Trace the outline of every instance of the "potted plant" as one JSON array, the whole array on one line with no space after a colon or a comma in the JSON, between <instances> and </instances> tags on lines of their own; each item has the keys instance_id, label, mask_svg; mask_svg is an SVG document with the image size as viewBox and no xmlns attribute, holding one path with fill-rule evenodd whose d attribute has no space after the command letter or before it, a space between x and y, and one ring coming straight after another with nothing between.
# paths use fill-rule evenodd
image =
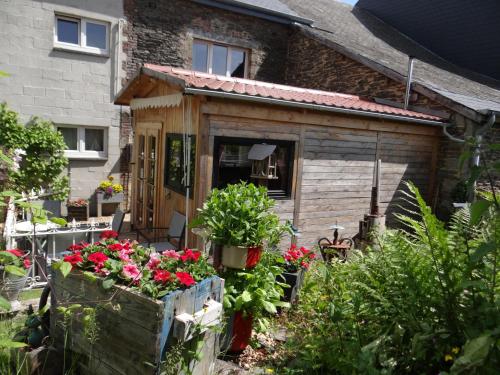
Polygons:
<instances>
[{"instance_id":1,"label":"potted plant","mask_svg":"<svg viewBox=\"0 0 500 375\"><path fill-rule=\"evenodd\" d=\"M0 307L5 310L15 310L19 308L20 304L17 300L20 292L26 283L31 266L31 262L24 252L18 249L12 249L8 250L0 251Z\"/></svg>"},{"instance_id":2,"label":"potted plant","mask_svg":"<svg viewBox=\"0 0 500 375\"><path fill-rule=\"evenodd\" d=\"M98 195L98 201L103 201L104 199L108 203L120 203L123 199L123 186L119 183L114 183L114 177L109 176L107 180L101 181L96 191Z\"/></svg>"},{"instance_id":3,"label":"potted plant","mask_svg":"<svg viewBox=\"0 0 500 375\"><path fill-rule=\"evenodd\" d=\"M315 257L315 253L304 247L297 248L297 247L294 243L283 255L280 262L283 264L284 270L283 274L281 275L288 287L284 290L283 300L292 303L296 301L297 295L303 283L305 272L309 267L311 262Z\"/></svg>"},{"instance_id":4,"label":"potted plant","mask_svg":"<svg viewBox=\"0 0 500 375\"><path fill-rule=\"evenodd\" d=\"M251 336L253 324L256 323L259 331L266 331L269 327L268 314L276 314L279 307L289 307L290 304L281 300L284 293L284 289L287 285L278 281L277 276L282 273L282 268L274 263L270 252L264 252L261 262L254 268L241 271L228 270L222 275L225 280L224 306L227 322L225 340L223 340L222 349L237 352L244 350L248 344Z\"/></svg>"},{"instance_id":5,"label":"potted plant","mask_svg":"<svg viewBox=\"0 0 500 375\"><path fill-rule=\"evenodd\" d=\"M67 212L68 212L67 216L70 221L74 219L78 221L84 221L88 220L89 215L88 210L89 201L84 199L78 198L79 199L67 200Z\"/></svg>"},{"instance_id":6,"label":"potted plant","mask_svg":"<svg viewBox=\"0 0 500 375\"><path fill-rule=\"evenodd\" d=\"M108 353L100 359L103 366L101 371L81 373L107 373L106 368L118 373L156 374L164 356L171 349L176 351L183 340L188 344L195 333L206 345L215 346L216 334L207 328L219 323L222 310L223 281L215 275L215 271L200 252L187 249L181 253L171 250L160 253L128 240L117 241L115 231L103 231L98 242L91 244L82 243L69 247L71 253L53 267L52 282L54 297L58 306L51 306L51 313L56 315L55 322L63 322L65 311L72 309L77 299L79 311L84 312L101 303L100 309L96 309L95 321L98 326L107 327L113 321L113 329L106 331L92 347L70 339L69 349L83 359L77 364L84 366L85 360L92 357L92 350ZM74 319L78 321L70 329L71 337L84 337L85 317L75 312ZM60 331L65 328L62 324L51 326L51 336L55 338L55 346L62 349L65 344L64 335ZM214 359L215 354L207 354L191 367L209 368ZM131 347L141 347L131 352Z\"/></svg>"},{"instance_id":7,"label":"potted plant","mask_svg":"<svg viewBox=\"0 0 500 375\"><path fill-rule=\"evenodd\" d=\"M268 197L266 188L242 182L238 184L230 185L223 189L213 189L203 206L199 211L199 216L193 222L192 226L202 227L208 231L210 240L215 244L222 246L221 262L225 267L239 269L252 268L256 266L260 259L264 242L280 227L278 215L270 212L276 202Z\"/></svg>"}]
</instances>

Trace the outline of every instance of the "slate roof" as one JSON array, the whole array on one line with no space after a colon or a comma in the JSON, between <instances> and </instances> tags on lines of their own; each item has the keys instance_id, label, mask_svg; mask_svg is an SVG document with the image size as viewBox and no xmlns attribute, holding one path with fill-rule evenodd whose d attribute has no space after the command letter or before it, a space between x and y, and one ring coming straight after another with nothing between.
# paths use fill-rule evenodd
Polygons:
<instances>
[{"instance_id":1,"label":"slate roof","mask_svg":"<svg viewBox=\"0 0 500 375\"><path fill-rule=\"evenodd\" d=\"M229 77L181 69L168 66L162 66L150 64L145 64L142 70L147 76L148 70L164 74L166 79L170 81L180 80L180 86L191 88L203 89L212 91L238 94L257 97L290 101L293 102L314 104L331 107L401 116L424 120L437 121L443 120L438 117L376 103L362 98L358 96L317 90L307 89L253 80ZM118 98L117 102L121 102Z\"/></svg>"},{"instance_id":2,"label":"slate roof","mask_svg":"<svg viewBox=\"0 0 500 375\"><path fill-rule=\"evenodd\" d=\"M297 22L307 24L313 23L312 21L306 18L300 16L289 8L286 4L278 0L192 0L205 5L222 7L227 6L234 11L238 11L238 8L249 10L252 14L257 15L260 13L276 17L274 20L280 20L287 23Z\"/></svg>"},{"instance_id":3,"label":"slate roof","mask_svg":"<svg viewBox=\"0 0 500 375\"><path fill-rule=\"evenodd\" d=\"M408 55L415 56L413 79L415 90L419 91L419 86L438 94L445 98L474 111L489 110L500 111L500 82L487 77L478 75L449 63L405 36L389 25L383 22L365 10L332 0L280 0L301 16L314 20L313 27L299 26L302 30L312 37L361 62L396 79L403 80L407 73Z\"/></svg>"}]
</instances>

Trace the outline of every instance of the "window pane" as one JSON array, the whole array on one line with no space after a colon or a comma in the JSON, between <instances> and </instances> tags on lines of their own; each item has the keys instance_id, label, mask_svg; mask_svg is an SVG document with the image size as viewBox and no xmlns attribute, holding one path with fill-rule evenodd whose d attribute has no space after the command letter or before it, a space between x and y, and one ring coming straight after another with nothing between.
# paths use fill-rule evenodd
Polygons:
<instances>
[{"instance_id":1,"label":"window pane","mask_svg":"<svg viewBox=\"0 0 500 375\"><path fill-rule=\"evenodd\" d=\"M245 68L245 53L244 51L232 50L231 53L231 60L230 73L231 77L235 77L244 78Z\"/></svg>"},{"instance_id":2,"label":"window pane","mask_svg":"<svg viewBox=\"0 0 500 375\"><path fill-rule=\"evenodd\" d=\"M182 160L183 151L182 144L182 138L168 138L167 149L168 147L167 154L167 185L171 186L178 189L182 188L182 175L183 177Z\"/></svg>"},{"instance_id":3,"label":"window pane","mask_svg":"<svg viewBox=\"0 0 500 375\"><path fill-rule=\"evenodd\" d=\"M199 42L194 42L193 47L193 54L192 69L196 71L207 72L208 52L208 44Z\"/></svg>"},{"instance_id":4,"label":"window pane","mask_svg":"<svg viewBox=\"0 0 500 375\"><path fill-rule=\"evenodd\" d=\"M67 147L65 148L68 150L78 150L78 139L77 134L78 132L76 128L58 128L58 129L62 134Z\"/></svg>"},{"instance_id":5,"label":"window pane","mask_svg":"<svg viewBox=\"0 0 500 375\"><path fill-rule=\"evenodd\" d=\"M62 42L69 43L79 45L79 23L77 20L73 21L65 19L57 19L57 41Z\"/></svg>"},{"instance_id":6,"label":"window pane","mask_svg":"<svg viewBox=\"0 0 500 375\"><path fill-rule=\"evenodd\" d=\"M85 150L88 151L104 151L104 131L100 129L85 129Z\"/></svg>"},{"instance_id":7,"label":"window pane","mask_svg":"<svg viewBox=\"0 0 500 375\"><path fill-rule=\"evenodd\" d=\"M107 29L105 25L90 22L86 22L86 46L93 47L105 50L107 45L106 40L106 31Z\"/></svg>"},{"instance_id":8,"label":"window pane","mask_svg":"<svg viewBox=\"0 0 500 375\"><path fill-rule=\"evenodd\" d=\"M213 46L212 67L212 73L215 74L222 75L226 75L227 67L227 48L222 46L215 45Z\"/></svg>"}]
</instances>

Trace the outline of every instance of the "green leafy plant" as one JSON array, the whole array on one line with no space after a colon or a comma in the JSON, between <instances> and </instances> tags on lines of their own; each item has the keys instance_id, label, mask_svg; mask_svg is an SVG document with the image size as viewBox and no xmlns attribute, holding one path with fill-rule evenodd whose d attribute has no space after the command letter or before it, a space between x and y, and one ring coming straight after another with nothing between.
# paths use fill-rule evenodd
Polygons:
<instances>
[{"instance_id":1,"label":"green leafy plant","mask_svg":"<svg viewBox=\"0 0 500 375\"><path fill-rule=\"evenodd\" d=\"M290 307L289 303L280 300L284 293L282 289L289 286L281 282L277 281L277 276L283 274L283 268L276 264L275 254L265 251L260 262L255 268L241 271L231 270L226 271L222 276L225 280L224 305L226 314L231 314L235 312L241 311L245 314L251 314L257 322L257 328L264 332L269 326L269 316L277 313L277 307Z\"/></svg>"},{"instance_id":2,"label":"green leafy plant","mask_svg":"<svg viewBox=\"0 0 500 375\"><path fill-rule=\"evenodd\" d=\"M190 226L195 227L203 227L209 231L209 239L218 244L237 246L261 246L265 240L275 236L281 229L278 216L270 211L274 206L275 201L268 197L266 187L260 187L242 182L238 184L229 185L224 189L213 189L196 218Z\"/></svg>"},{"instance_id":3,"label":"green leafy plant","mask_svg":"<svg viewBox=\"0 0 500 375\"><path fill-rule=\"evenodd\" d=\"M295 357L291 367L298 373L323 374L328 368L342 374L362 373L375 374L419 374L423 373L460 374L495 374L500 364L500 350L495 344L500 338L500 289L498 285L498 255L500 247L500 212L494 204L473 205L456 213L447 227L433 215L414 185L409 184L407 197L416 211L399 217L407 230L388 230L379 240L379 250L370 250L365 253L355 252L349 262L334 262L330 265L314 265L302 290L298 312L294 315L292 329L295 333L289 345L290 355Z\"/></svg>"},{"instance_id":4,"label":"green leafy plant","mask_svg":"<svg viewBox=\"0 0 500 375\"><path fill-rule=\"evenodd\" d=\"M17 192L30 192L33 188L36 192L41 188L50 189L58 193L54 198L62 199L68 195L68 177L61 175L68 162L64 155L65 145L63 137L56 129L51 122L42 120L38 118L32 118L25 127L19 123L17 113L8 109L4 102L0 106L0 143L9 153L19 149L25 154L19 164L19 168L12 168L9 172L9 186Z\"/></svg>"}]
</instances>

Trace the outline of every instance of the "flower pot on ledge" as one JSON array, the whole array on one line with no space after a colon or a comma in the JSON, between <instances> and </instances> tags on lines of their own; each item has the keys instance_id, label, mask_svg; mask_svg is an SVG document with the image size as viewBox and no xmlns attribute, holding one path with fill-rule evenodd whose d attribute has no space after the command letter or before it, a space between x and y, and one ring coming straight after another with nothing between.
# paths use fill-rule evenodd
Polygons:
<instances>
[{"instance_id":1,"label":"flower pot on ledge","mask_svg":"<svg viewBox=\"0 0 500 375\"><path fill-rule=\"evenodd\" d=\"M88 206L67 206L67 216L69 221L71 221L74 219L77 221L87 221L89 216L88 210Z\"/></svg>"},{"instance_id":2,"label":"flower pot on ledge","mask_svg":"<svg viewBox=\"0 0 500 375\"><path fill-rule=\"evenodd\" d=\"M105 204L121 204L124 200L124 194L123 192L112 194L114 195L107 195L103 192L101 191L97 191L96 196L97 194L97 199L98 217L102 216L102 205Z\"/></svg>"},{"instance_id":3,"label":"flower pot on ledge","mask_svg":"<svg viewBox=\"0 0 500 375\"><path fill-rule=\"evenodd\" d=\"M259 262L261 257L262 251L262 246L253 247L249 247L231 246L224 245L222 248L222 265L228 268L237 269L245 269L254 268Z\"/></svg>"}]
</instances>

